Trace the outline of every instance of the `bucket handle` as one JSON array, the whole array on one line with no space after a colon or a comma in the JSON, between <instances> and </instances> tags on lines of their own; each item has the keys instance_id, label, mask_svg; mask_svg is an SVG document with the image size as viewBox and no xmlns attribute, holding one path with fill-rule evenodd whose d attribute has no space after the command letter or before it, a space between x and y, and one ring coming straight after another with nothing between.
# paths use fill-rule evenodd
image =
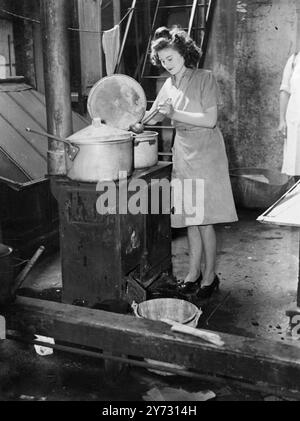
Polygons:
<instances>
[{"instance_id":1,"label":"bucket handle","mask_svg":"<svg viewBox=\"0 0 300 421\"><path fill-rule=\"evenodd\" d=\"M196 323L195 323L196 325L196 327L200 318L203 313L201 309L198 309L196 313L195 318Z\"/></svg>"},{"instance_id":2,"label":"bucket handle","mask_svg":"<svg viewBox=\"0 0 300 421\"><path fill-rule=\"evenodd\" d=\"M141 143L149 143L149 145L155 145L156 143L156 139L150 139L140 140L134 139L134 146L138 146Z\"/></svg>"},{"instance_id":3,"label":"bucket handle","mask_svg":"<svg viewBox=\"0 0 300 421\"><path fill-rule=\"evenodd\" d=\"M134 300L131 305L132 310L133 310L136 317L139 318L143 318L139 315L138 310L138 306L139 306Z\"/></svg>"}]
</instances>

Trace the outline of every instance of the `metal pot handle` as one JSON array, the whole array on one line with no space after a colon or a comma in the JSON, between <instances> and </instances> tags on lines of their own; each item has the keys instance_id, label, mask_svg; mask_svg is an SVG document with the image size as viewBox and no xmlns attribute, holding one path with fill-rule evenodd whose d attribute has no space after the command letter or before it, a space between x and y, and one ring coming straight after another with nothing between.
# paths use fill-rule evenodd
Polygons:
<instances>
[{"instance_id":1,"label":"metal pot handle","mask_svg":"<svg viewBox=\"0 0 300 421\"><path fill-rule=\"evenodd\" d=\"M197 327L198 322L200 318L203 313L201 309L198 309L198 310L195 317L195 324Z\"/></svg>"},{"instance_id":2,"label":"metal pot handle","mask_svg":"<svg viewBox=\"0 0 300 421\"><path fill-rule=\"evenodd\" d=\"M138 146L141 143L149 143L149 145L155 145L156 141L156 139L148 139L142 140L134 139L134 146Z\"/></svg>"},{"instance_id":3,"label":"metal pot handle","mask_svg":"<svg viewBox=\"0 0 300 421\"><path fill-rule=\"evenodd\" d=\"M67 139L58 137L45 132L43 132L31 129L32 128L26 128L26 131L29 132L37 134L45 137L50 138L57 141L65 143L68 147L68 156L72 162L75 159L80 149L78 146L75 146L69 141Z\"/></svg>"},{"instance_id":4,"label":"metal pot handle","mask_svg":"<svg viewBox=\"0 0 300 421\"><path fill-rule=\"evenodd\" d=\"M138 305L134 300L131 305L132 310L133 310L136 317L138 318L142 318L138 313Z\"/></svg>"}]
</instances>

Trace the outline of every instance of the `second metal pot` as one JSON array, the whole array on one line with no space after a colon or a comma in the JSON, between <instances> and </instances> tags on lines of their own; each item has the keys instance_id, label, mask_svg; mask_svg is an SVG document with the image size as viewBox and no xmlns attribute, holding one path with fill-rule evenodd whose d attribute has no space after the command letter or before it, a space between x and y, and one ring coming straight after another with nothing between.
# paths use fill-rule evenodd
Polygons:
<instances>
[{"instance_id":1,"label":"second metal pot","mask_svg":"<svg viewBox=\"0 0 300 421\"><path fill-rule=\"evenodd\" d=\"M151 167L157 164L158 160L158 133L153 131L145 131L144 133L138 134L134 136L134 168L139 169Z\"/></svg>"}]
</instances>

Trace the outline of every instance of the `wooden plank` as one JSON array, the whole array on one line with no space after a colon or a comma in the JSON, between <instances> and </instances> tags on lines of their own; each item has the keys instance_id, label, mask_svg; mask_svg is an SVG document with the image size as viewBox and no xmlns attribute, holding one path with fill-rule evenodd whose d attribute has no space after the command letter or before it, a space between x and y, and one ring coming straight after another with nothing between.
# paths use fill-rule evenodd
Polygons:
<instances>
[{"instance_id":1,"label":"wooden plank","mask_svg":"<svg viewBox=\"0 0 300 421\"><path fill-rule=\"evenodd\" d=\"M83 95L88 95L90 88L103 76L102 49L102 36L101 32L102 28L101 19L101 0L78 0L78 10L79 28L83 31L79 33L80 41L81 69L82 80L81 93Z\"/></svg>"},{"instance_id":2,"label":"wooden plank","mask_svg":"<svg viewBox=\"0 0 300 421\"><path fill-rule=\"evenodd\" d=\"M290 344L259 339L255 339L220 333L221 338L226 345L220 347L204 342L199 338L173 332L168 325L164 323L141 319L128 315L122 315L46 301L22 297L18 297L16 301L10 308L6 315L8 329L17 330L28 334L38 334L53 337L57 341L86 346L110 352L153 359L181 365L199 372L253 383L260 386L265 385L299 391L300 369L300 347L298 343Z\"/></svg>"}]
</instances>

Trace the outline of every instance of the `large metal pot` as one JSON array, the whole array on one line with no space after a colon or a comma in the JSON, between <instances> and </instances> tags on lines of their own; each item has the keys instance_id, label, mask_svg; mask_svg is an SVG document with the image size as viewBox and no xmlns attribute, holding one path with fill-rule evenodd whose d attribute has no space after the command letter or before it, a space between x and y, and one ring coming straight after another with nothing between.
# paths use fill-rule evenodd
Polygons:
<instances>
[{"instance_id":1,"label":"large metal pot","mask_svg":"<svg viewBox=\"0 0 300 421\"><path fill-rule=\"evenodd\" d=\"M98 118L93 120L93 124L67 138L61 138L48 133L35 130L28 128L26 130L33 133L59 141L64 142L67 146L66 151L67 175L71 180L87 182L112 181L128 177L133 173L133 133L127 131L114 128L101 123L101 119Z\"/></svg>"},{"instance_id":2,"label":"large metal pot","mask_svg":"<svg viewBox=\"0 0 300 421\"><path fill-rule=\"evenodd\" d=\"M107 181L114 181L131 175L133 170L133 137L130 132L117 129L101 124L101 119L94 119L92 125L76 133L68 138L72 145L80 149L74 160L71 154L67 154L67 176L72 180L92 182Z\"/></svg>"},{"instance_id":3,"label":"large metal pot","mask_svg":"<svg viewBox=\"0 0 300 421\"><path fill-rule=\"evenodd\" d=\"M134 168L139 169L151 167L157 164L158 160L158 133L153 131L146 131L140 134L134 135Z\"/></svg>"}]
</instances>

